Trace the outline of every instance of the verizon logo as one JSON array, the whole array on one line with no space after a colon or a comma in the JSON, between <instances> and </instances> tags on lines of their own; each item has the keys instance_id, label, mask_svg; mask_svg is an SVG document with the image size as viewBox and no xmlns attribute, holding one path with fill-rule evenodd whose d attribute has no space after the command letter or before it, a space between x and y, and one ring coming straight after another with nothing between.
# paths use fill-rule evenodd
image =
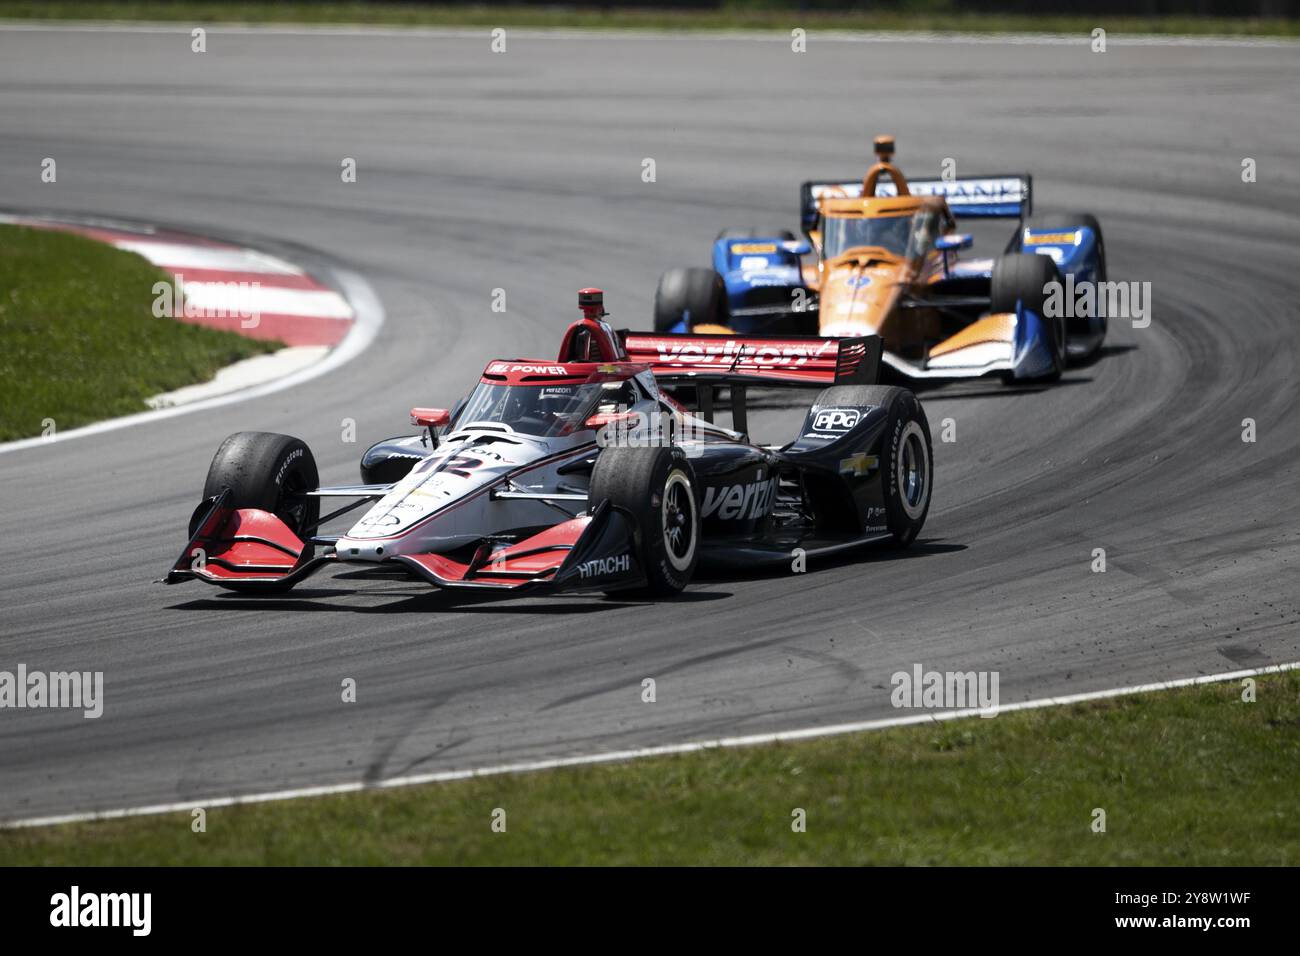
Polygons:
<instances>
[{"instance_id":1,"label":"verizon logo","mask_svg":"<svg viewBox=\"0 0 1300 956\"><path fill-rule=\"evenodd\" d=\"M768 366L801 366L813 359L823 358L832 359L837 355L838 345L832 340L823 340L817 343L774 342L765 344L747 343L728 340L724 343L674 343L662 339L649 343L649 347L657 351L659 363L671 363L708 365L713 364L730 364L738 358L755 365Z\"/></svg>"},{"instance_id":2,"label":"verizon logo","mask_svg":"<svg viewBox=\"0 0 1300 956\"><path fill-rule=\"evenodd\" d=\"M715 515L722 520L752 520L764 517L770 512L776 495L778 479L774 477L766 480L760 480L745 484L709 487L701 511L706 518Z\"/></svg>"}]
</instances>

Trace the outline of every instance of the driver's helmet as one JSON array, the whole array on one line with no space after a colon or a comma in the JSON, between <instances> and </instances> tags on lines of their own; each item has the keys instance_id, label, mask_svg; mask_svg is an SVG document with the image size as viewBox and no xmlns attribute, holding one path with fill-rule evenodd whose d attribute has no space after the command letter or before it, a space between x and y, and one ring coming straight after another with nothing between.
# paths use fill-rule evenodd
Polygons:
<instances>
[{"instance_id":1,"label":"driver's helmet","mask_svg":"<svg viewBox=\"0 0 1300 956\"><path fill-rule=\"evenodd\" d=\"M912 247L914 252L921 252L929 248L936 236L938 227L937 218L932 214L923 212L918 215L912 241Z\"/></svg>"},{"instance_id":2,"label":"driver's helmet","mask_svg":"<svg viewBox=\"0 0 1300 956\"><path fill-rule=\"evenodd\" d=\"M603 412L615 412L621 410L630 410L632 406L637 400L637 394L629 379L620 381L605 383L600 394L600 400L596 411Z\"/></svg>"}]
</instances>

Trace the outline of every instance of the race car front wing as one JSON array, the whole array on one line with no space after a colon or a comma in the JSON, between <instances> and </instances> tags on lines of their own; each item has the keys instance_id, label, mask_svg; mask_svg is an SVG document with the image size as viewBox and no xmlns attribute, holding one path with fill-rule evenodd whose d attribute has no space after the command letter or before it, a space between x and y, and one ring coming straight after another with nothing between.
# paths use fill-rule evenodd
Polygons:
<instances>
[{"instance_id":1,"label":"race car front wing","mask_svg":"<svg viewBox=\"0 0 1300 956\"><path fill-rule=\"evenodd\" d=\"M417 576L441 588L519 591L542 589L552 591L615 590L642 586L647 582L637 552L634 520L624 511L604 501L593 513L569 519L514 543L485 540L467 561L436 553L397 554L382 563L398 563ZM335 552L330 538L314 538L310 543L325 548L319 556L275 514L257 509L228 508L228 490L208 500L208 506L192 537L163 580L167 585L194 579L243 591L282 591L328 564L345 563Z\"/></svg>"}]
</instances>

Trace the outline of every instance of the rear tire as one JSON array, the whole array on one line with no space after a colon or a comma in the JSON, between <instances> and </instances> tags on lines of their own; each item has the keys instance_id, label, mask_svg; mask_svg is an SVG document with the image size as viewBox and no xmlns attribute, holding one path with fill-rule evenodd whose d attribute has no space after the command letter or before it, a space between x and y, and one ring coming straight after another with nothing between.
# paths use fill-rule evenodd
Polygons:
<instances>
[{"instance_id":1,"label":"rear tire","mask_svg":"<svg viewBox=\"0 0 1300 956\"><path fill-rule=\"evenodd\" d=\"M218 449L211 463L203 490L204 499L214 496L229 488L227 506L236 509L257 509L273 513L304 542L303 548L306 558L314 554L314 548L306 538L313 534L319 518L319 499L302 493L319 488L318 470L310 449L299 439L280 434L260 432L241 432L229 436ZM196 530L199 514L191 521L191 536Z\"/></svg>"},{"instance_id":2,"label":"rear tire","mask_svg":"<svg viewBox=\"0 0 1300 956\"><path fill-rule=\"evenodd\" d=\"M611 447L601 451L592 474L589 497L593 507L605 501L630 513L634 519L639 557L647 579L645 594L664 596L681 592L690 580L698 563L701 524L693 471L683 451L676 447Z\"/></svg>"},{"instance_id":3,"label":"rear tire","mask_svg":"<svg viewBox=\"0 0 1300 956\"><path fill-rule=\"evenodd\" d=\"M933 458L930 432L925 412L915 394L910 389L888 386L833 386L822 391L814 404L820 406L876 406L886 409L887 417L880 450L880 464L877 474L886 511L886 523L896 548L907 548L915 540L924 525L932 497L933 477Z\"/></svg>"},{"instance_id":4,"label":"rear tire","mask_svg":"<svg viewBox=\"0 0 1300 956\"><path fill-rule=\"evenodd\" d=\"M725 288L721 277L713 269L699 268L677 268L666 271L660 279L655 299L654 329L665 333L685 317L688 328L704 325L725 325Z\"/></svg>"},{"instance_id":5,"label":"rear tire","mask_svg":"<svg viewBox=\"0 0 1300 956\"><path fill-rule=\"evenodd\" d=\"M1044 304L1047 297L1044 287L1049 283L1061 285L1062 279L1053 261L1047 256L1025 253L1009 253L996 260L992 275L990 293L990 313L1015 312L1017 301L1039 316L1046 343L1052 356L1052 368L1038 379L1051 381L1060 378L1066 360L1066 320L1064 314L1051 317L1044 314Z\"/></svg>"},{"instance_id":6,"label":"rear tire","mask_svg":"<svg viewBox=\"0 0 1300 956\"><path fill-rule=\"evenodd\" d=\"M1088 213L1059 213L1034 217L1030 223L1030 228L1037 230L1072 230L1082 226L1092 230L1096 238L1097 250L1097 264L1093 279L1097 283L1107 282L1107 269L1104 240L1101 228L1096 217ZM1101 315L1099 325L1099 335L1095 346L1090 352L1078 358L1086 358L1098 351L1108 330L1107 316ZM1077 318L1069 321L1080 325L1079 329L1073 330L1067 329L1077 335L1089 334L1088 322L1087 318Z\"/></svg>"}]
</instances>

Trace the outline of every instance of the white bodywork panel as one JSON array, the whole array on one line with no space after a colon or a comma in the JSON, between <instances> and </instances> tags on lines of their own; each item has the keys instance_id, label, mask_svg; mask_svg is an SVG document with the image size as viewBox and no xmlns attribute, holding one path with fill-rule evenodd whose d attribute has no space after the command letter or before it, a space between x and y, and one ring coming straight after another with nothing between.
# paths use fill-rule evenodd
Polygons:
<instances>
[{"instance_id":1,"label":"white bodywork panel","mask_svg":"<svg viewBox=\"0 0 1300 956\"><path fill-rule=\"evenodd\" d=\"M488 535L524 527L552 525L585 508L558 501L565 511L538 499L492 499L491 490L503 477L524 467L509 483L509 490L534 492L555 491L564 479L557 472L560 467L593 453L596 447L591 430L569 436L541 438L516 433L502 423L469 423L441 438L438 449L421 461L382 498L374 504L336 544L337 558L346 561L378 561L396 555L449 551Z\"/></svg>"}]
</instances>

